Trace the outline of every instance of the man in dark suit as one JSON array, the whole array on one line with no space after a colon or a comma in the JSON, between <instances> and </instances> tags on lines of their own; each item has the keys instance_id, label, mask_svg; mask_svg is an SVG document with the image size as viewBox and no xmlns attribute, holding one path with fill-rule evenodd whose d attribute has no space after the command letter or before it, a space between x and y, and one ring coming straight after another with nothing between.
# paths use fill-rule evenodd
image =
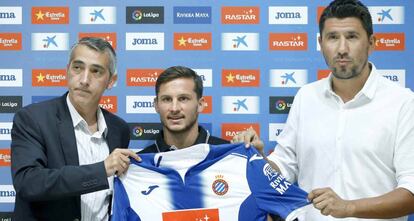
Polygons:
<instances>
[{"instance_id":1,"label":"man in dark suit","mask_svg":"<svg viewBox=\"0 0 414 221\"><path fill-rule=\"evenodd\" d=\"M13 185L16 191L16 198L14 214L14 220L19 221L42 220L108 220L108 213L110 206L112 178L115 173L120 174L124 173L128 167L129 161L128 157L139 158L133 151L127 149L129 142L129 129L125 121L103 109L99 108L99 101L105 89L110 89L116 81L116 56L114 50L108 42L98 38L83 38L73 46L67 68L68 92L59 98L25 107L16 113L13 122L11 152Z\"/></svg>"}]
</instances>

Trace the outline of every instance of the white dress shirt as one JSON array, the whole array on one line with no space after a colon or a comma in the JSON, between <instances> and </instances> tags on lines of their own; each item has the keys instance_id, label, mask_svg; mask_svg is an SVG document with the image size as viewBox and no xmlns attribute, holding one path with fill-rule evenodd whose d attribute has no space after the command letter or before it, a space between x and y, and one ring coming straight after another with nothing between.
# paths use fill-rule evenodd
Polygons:
<instances>
[{"instance_id":1,"label":"white dress shirt","mask_svg":"<svg viewBox=\"0 0 414 221\"><path fill-rule=\"evenodd\" d=\"M381 76L376 70L375 65L371 64L372 68L370 75L361 91L351 100L345 103L332 90L331 86L332 76L304 86L298 92L295 98L283 131L279 137L277 146L269 158L277 164L286 178L292 182L298 182L298 185L306 191L310 191L316 188L330 187L341 197L348 200L379 196L391 191L398 187L402 187L414 193L414 95L409 89L403 88ZM321 215L319 210L312 208L306 215L306 221L338 220L337 219ZM407 217L388 220L400 221L407 220ZM344 220L367 220L349 218ZM377 219L368 219L372 221Z\"/></svg>"},{"instance_id":2,"label":"white dress shirt","mask_svg":"<svg viewBox=\"0 0 414 221\"><path fill-rule=\"evenodd\" d=\"M80 165L84 165L96 163L105 160L109 155L109 148L106 141L107 127L102 111L98 108L97 117L98 130L94 133L91 133L86 122L76 110L70 101L69 97L67 97L67 103L72 119L75 132L78 154ZM99 191L81 195L81 221L95 221L108 220L108 213L109 203L112 191L113 177L108 177L109 189Z\"/></svg>"}]
</instances>

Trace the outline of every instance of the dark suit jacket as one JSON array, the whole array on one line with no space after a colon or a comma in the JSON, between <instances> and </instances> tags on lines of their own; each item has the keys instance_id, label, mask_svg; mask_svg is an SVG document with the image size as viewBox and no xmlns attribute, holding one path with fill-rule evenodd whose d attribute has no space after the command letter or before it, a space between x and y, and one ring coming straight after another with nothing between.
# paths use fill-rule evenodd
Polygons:
<instances>
[{"instance_id":1,"label":"dark suit jacket","mask_svg":"<svg viewBox=\"0 0 414 221\"><path fill-rule=\"evenodd\" d=\"M13 221L50 220L80 220L81 216L80 203L80 195L109 188L105 169L103 161L94 164L79 166L77 147L73 124L66 101L67 92L64 96L52 100L30 105L19 110L14 117L12 132L11 155L13 185L16 191L16 198ZM116 148L127 148L129 144L129 129L126 122L105 110L102 110L108 129L106 138L110 152Z\"/></svg>"}]
</instances>

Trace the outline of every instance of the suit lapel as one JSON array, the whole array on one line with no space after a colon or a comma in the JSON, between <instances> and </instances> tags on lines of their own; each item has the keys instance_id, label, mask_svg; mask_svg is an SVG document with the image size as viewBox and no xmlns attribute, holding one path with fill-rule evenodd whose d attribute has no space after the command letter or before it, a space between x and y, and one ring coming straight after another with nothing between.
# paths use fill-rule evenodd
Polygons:
<instances>
[{"instance_id":1,"label":"suit lapel","mask_svg":"<svg viewBox=\"0 0 414 221\"><path fill-rule=\"evenodd\" d=\"M112 123L112 117L104 110L102 110L106 123L108 129L106 139L109 149L110 154L115 148L119 147L120 143L116 141L118 141L121 140L120 135L120 133L114 125L116 124Z\"/></svg>"},{"instance_id":2,"label":"suit lapel","mask_svg":"<svg viewBox=\"0 0 414 221\"><path fill-rule=\"evenodd\" d=\"M67 165L79 165L78 151L77 149L76 136L75 136L73 124L68 107L66 101L67 92L61 99L61 101L58 106L58 110L56 115L58 124L57 122L58 133L60 137L61 145L65 160Z\"/></svg>"}]
</instances>

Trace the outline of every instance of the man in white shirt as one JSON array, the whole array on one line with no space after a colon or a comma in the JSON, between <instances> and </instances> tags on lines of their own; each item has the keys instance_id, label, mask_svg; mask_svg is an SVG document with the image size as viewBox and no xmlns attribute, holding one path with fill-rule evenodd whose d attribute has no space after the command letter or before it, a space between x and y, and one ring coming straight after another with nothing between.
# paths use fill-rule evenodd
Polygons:
<instances>
[{"instance_id":1,"label":"man in white shirt","mask_svg":"<svg viewBox=\"0 0 414 221\"><path fill-rule=\"evenodd\" d=\"M129 157L141 160L133 151L127 149L129 142L129 129L127 123L118 117L99 107L99 100L106 89L111 89L117 79L116 70L116 54L109 43L99 38L82 38L71 50L69 62L67 66L68 92L58 98L24 107L16 113L13 121L11 151L12 172L13 184L16 191L16 200L13 220L19 221L44 220L108 220L108 216L112 191L111 187L114 173L121 174L125 172L129 164Z\"/></svg>"},{"instance_id":2,"label":"man in white shirt","mask_svg":"<svg viewBox=\"0 0 414 221\"><path fill-rule=\"evenodd\" d=\"M297 182L300 187L309 192L309 198L316 209L310 210L301 220L312 221L337 220L337 218L356 217L345 220L374 220L385 219L397 221L407 220L407 215L414 212L414 94L408 89L402 88L382 77L372 63L368 62L368 55L373 51L375 43L373 33L371 16L366 6L356 0L334 0L322 13L319 25L320 32L319 43L327 64L332 72L329 77L302 87L296 95L284 129L278 140L278 144L274 152L267 158L277 164L283 175L291 182Z\"/></svg>"}]
</instances>

